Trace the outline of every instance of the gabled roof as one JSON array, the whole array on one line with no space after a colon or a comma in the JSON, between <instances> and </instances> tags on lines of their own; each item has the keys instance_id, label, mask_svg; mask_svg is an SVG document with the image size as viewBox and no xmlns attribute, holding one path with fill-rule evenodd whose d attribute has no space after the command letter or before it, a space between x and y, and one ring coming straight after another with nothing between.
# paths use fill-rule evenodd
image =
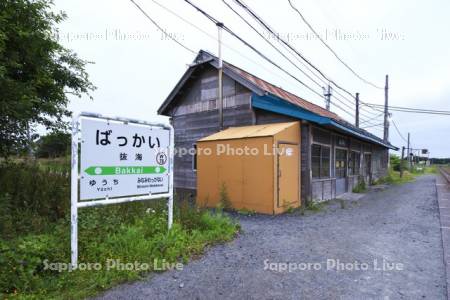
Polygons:
<instances>
[{"instance_id":1,"label":"gabled roof","mask_svg":"<svg viewBox=\"0 0 450 300\"><path fill-rule=\"evenodd\" d=\"M223 61L223 73L247 88L254 93L252 100L252 106L258 108L263 109L297 118L311 121L324 126L328 126L367 141L392 149L398 150L398 148L388 143L363 129L359 128L348 122L336 114L301 98L254 75L239 68L227 62ZM168 115L168 109L177 95L196 69L206 64L212 65L213 67L218 68L218 58L210 53L203 50L200 50L193 63L189 67L175 87L158 110L158 114L164 115Z\"/></svg>"},{"instance_id":2,"label":"gabled roof","mask_svg":"<svg viewBox=\"0 0 450 300\"><path fill-rule=\"evenodd\" d=\"M338 115L319 106L303 99L283 89L255 76L227 62L223 61L223 72L230 77L257 94L262 95L266 93L270 93L288 101L295 105L302 107L321 116L336 119L341 119ZM205 64L210 64L217 68L218 66L218 58L206 51L200 50L198 55L172 91L158 110L158 113L164 115L166 109L170 103L196 68Z\"/></svg>"}]
</instances>

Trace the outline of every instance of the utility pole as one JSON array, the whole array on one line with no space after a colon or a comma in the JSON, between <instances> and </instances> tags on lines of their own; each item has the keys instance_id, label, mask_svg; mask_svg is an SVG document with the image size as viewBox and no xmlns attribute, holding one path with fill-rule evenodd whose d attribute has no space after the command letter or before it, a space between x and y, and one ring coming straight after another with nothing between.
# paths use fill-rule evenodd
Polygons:
<instances>
[{"instance_id":1,"label":"utility pole","mask_svg":"<svg viewBox=\"0 0 450 300\"><path fill-rule=\"evenodd\" d=\"M324 93L326 108L329 112L330 108L331 98L331 87L329 83L327 88L328 89L324 88L323 87Z\"/></svg>"},{"instance_id":2,"label":"utility pole","mask_svg":"<svg viewBox=\"0 0 450 300\"><path fill-rule=\"evenodd\" d=\"M223 71L222 50L222 29L224 24L219 22L216 25L218 29L218 65L219 63L218 70L218 98L219 120L219 130L223 130L224 126L223 125Z\"/></svg>"},{"instance_id":3,"label":"utility pole","mask_svg":"<svg viewBox=\"0 0 450 300\"><path fill-rule=\"evenodd\" d=\"M403 164L404 156L405 148L403 145L402 150L400 165L400 178L404 177L403 176Z\"/></svg>"},{"instance_id":4,"label":"utility pole","mask_svg":"<svg viewBox=\"0 0 450 300\"><path fill-rule=\"evenodd\" d=\"M411 157L410 153L411 155L410 148L410 133L408 133L407 144L407 156L408 154L407 160L409 169L411 169Z\"/></svg>"},{"instance_id":5,"label":"utility pole","mask_svg":"<svg viewBox=\"0 0 450 300\"><path fill-rule=\"evenodd\" d=\"M356 93L356 98L355 96L356 104L355 121L355 126L358 127L359 127L359 93Z\"/></svg>"},{"instance_id":6,"label":"utility pole","mask_svg":"<svg viewBox=\"0 0 450 300\"><path fill-rule=\"evenodd\" d=\"M388 75L386 75L385 84L385 99L384 118L384 139L383 139L385 143L389 142L389 123L388 119L389 115L388 106Z\"/></svg>"}]
</instances>

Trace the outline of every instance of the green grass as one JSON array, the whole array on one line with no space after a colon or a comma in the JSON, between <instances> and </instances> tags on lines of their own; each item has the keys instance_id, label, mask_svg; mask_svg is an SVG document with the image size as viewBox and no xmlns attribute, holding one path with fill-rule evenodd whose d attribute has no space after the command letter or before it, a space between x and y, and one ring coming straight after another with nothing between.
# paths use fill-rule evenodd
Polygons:
<instances>
[{"instance_id":1,"label":"green grass","mask_svg":"<svg viewBox=\"0 0 450 300\"><path fill-rule=\"evenodd\" d=\"M381 184L402 184L414 181L417 176L428 174L436 174L437 170L435 166L424 166L419 168L414 166L411 171L405 170L402 177L400 177L400 172L398 171L389 170L388 175L373 182L374 185Z\"/></svg>"},{"instance_id":2,"label":"green grass","mask_svg":"<svg viewBox=\"0 0 450 300\"><path fill-rule=\"evenodd\" d=\"M70 262L70 227L67 219L49 226L48 231L37 234L27 234L8 240L0 239L0 288L7 298L26 298L31 297L61 299L77 299L87 297L120 283L141 278L149 272L138 270L106 270L108 259L119 260L124 263L148 264L153 272L155 259L160 262L164 260L169 263L179 262L186 263L193 257L202 254L206 246L231 240L240 228L226 216L214 214L208 211L192 208L182 211L179 206L176 210L175 221L172 229L167 231L167 211L163 202L131 203L106 207L81 209L79 219L79 263L101 263L102 270L63 272L44 270L46 259L49 263Z\"/></svg>"},{"instance_id":3,"label":"green grass","mask_svg":"<svg viewBox=\"0 0 450 300\"><path fill-rule=\"evenodd\" d=\"M49 263L70 263L70 226L68 176L59 166L50 164L28 165L22 162L0 167L0 298L25 299L79 299L91 296L120 283L139 279L155 271L154 262L185 263L203 253L204 249L211 245L231 240L239 230L239 225L222 213L214 213L208 210L195 208L186 201L177 202L174 209L174 223L171 230L167 231L167 209L165 200L158 200L79 209L79 263L97 263L101 266L100 270L80 270L60 272L44 268ZM106 269L108 259L119 260L124 263L138 263L149 267L148 270L135 270Z\"/></svg>"},{"instance_id":4,"label":"green grass","mask_svg":"<svg viewBox=\"0 0 450 300\"><path fill-rule=\"evenodd\" d=\"M363 193L367 191L367 189L366 184L364 180L360 180L358 183L352 190L353 193Z\"/></svg>"},{"instance_id":5,"label":"green grass","mask_svg":"<svg viewBox=\"0 0 450 300\"><path fill-rule=\"evenodd\" d=\"M237 213L241 215L251 216L256 214L255 210L251 210L245 208L237 210Z\"/></svg>"},{"instance_id":6,"label":"green grass","mask_svg":"<svg viewBox=\"0 0 450 300\"><path fill-rule=\"evenodd\" d=\"M326 204L326 202L309 201L307 205L306 206L306 210L312 211L313 212L317 212L322 211Z\"/></svg>"}]
</instances>

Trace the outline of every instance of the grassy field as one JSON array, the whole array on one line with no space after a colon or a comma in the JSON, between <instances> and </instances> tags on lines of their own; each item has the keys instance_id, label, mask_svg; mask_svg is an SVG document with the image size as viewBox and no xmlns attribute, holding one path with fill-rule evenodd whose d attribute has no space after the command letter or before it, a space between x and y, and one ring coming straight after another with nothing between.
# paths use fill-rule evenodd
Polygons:
<instances>
[{"instance_id":1,"label":"grassy field","mask_svg":"<svg viewBox=\"0 0 450 300\"><path fill-rule=\"evenodd\" d=\"M231 240L239 230L239 226L221 212L215 213L193 207L186 202L177 202L174 211L174 226L168 233L166 201L161 200L122 204L103 207L79 209L79 266L91 269L85 270L60 271L70 261L69 176L67 163L63 161L41 161L36 164L17 161L0 167L0 298L35 299L78 299L94 295L101 291L123 282L140 279L152 272L159 272L162 266L168 267L170 263L185 263L203 253L204 249L210 245ZM111 268L111 262L115 262L116 266Z\"/></svg>"},{"instance_id":2,"label":"grassy field","mask_svg":"<svg viewBox=\"0 0 450 300\"><path fill-rule=\"evenodd\" d=\"M400 173L399 171L395 171L391 169L386 177L380 179L374 182L374 184L401 184L413 181L417 176L419 176L427 174L436 174L438 169L434 166L428 166L430 167L414 168L411 171L405 170L402 177L400 177Z\"/></svg>"}]
</instances>

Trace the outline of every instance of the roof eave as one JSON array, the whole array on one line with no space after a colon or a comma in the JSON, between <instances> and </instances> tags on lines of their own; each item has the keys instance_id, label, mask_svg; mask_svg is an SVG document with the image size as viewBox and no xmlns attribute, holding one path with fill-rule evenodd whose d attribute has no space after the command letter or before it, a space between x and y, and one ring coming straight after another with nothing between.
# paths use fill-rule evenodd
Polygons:
<instances>
[{"instance_id":1,"label":"roof eave","mask_svg":"<svg viewBox=\"0 0 450 300\"><path fill-rule=\"evenodd\" d=\"M167 97L158 109L157 111L159 115L167 115L167 109L169 105L180 91L184 85L190 77L199 64L194 64L196 65L192 65L188 68Z\"/></svg>"},{"instance_id":2,"label":"roof eave","mask_svg":"<svg viewBox=\"0 0 450 300\"><path fill-rule=\"evenodd\" d=\"M186 71L170 93L164 101L157 111L159 115L167 115L167 109L170 104L171 103L195 70L198 67L207 63L217 69L219 68L219 63L217 59L206 51L201 50L196 58ZM246 79L228 67L224 63L223 68L224 74L231 78L250 90L250 91L259 95L264 95L265 91L250 81Z\"/></svg>"},{"instance_id":3,"label":"roof eave","mask_svg":"<svg viewBox=\"0 0 450 300\"><path fill-rule=\"evenodd\" d=\"M320 116L315 113L299 107L289 102L274 95L269 94L264 96L252 95L252 107L274 112L295 118L309 121L324 126L329 126L345 132L348 134L358 138L389 149L398 150L398 148L388 143L389 144L384 143L373 138L353 130L338 123L331 118Z\"/></svg>"}]
</instances>

